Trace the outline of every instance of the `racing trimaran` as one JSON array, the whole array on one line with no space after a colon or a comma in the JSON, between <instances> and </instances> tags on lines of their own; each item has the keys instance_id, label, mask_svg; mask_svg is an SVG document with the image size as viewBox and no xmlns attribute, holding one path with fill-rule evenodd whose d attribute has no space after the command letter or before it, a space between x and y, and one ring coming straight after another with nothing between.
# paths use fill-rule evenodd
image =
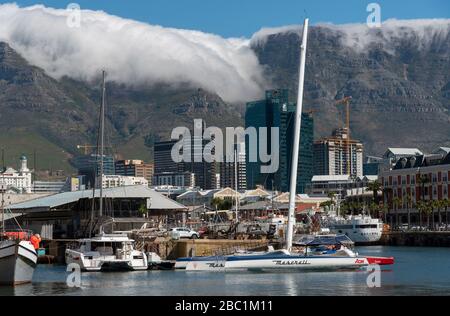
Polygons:
<instances>
[{"instance_id":1,"label":"racing trimaran","mask_svg":"<svg viewBox=\"0 0 450 316\"><path fill-rule=\"evenodd\" d=\"M225 256L197 257L178 259L175 267L184 268L189 271L222 271L245 270L295 270L318 269L357 269L374 264L381 265L390 265L394 263L394 258L360 256L349 248L351 241L346 235L308 236L297 241L294 248L293 243L295 216L295 205L300 136L303 99L306 55L309 19L305 19L304 23L301 48L300 61L298 96L295 119L294 138L291 167L290 190L288 225L286 235L286 248L279 250L271 250L264 252L246 252Z\"/></svg>"}]
</instances>

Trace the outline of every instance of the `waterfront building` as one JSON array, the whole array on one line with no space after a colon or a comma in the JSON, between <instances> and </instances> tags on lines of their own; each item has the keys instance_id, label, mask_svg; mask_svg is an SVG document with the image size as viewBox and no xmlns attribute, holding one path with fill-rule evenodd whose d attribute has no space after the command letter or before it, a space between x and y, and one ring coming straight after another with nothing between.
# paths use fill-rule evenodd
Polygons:
<instances>
[{"instance_id":1,"label":"waterfront building","mask_svg":"<svg viewBox=\"0 0 450 316\"><path fill-rule=\"evenodd\" d=\"M120 160L115 162L115 175L134 177L141 177L146 179L149 183L151 185L153 179L154 169L154 165L151 163L145 163L141 160Z\"/></svg>"},{"instance_id":2,"label":"waterfront building","mask_svg":"<svg viewBox=\"0 0 450 316\"><path fill-rule=\"evenodd\" d=\"M245 143L240 143L235 145L237 164L235 161L235 156L233 155L230 157L224 157L224 161L219 163L219 167L220 171L219 176L220 180L220 184L218 188L222 188L229 187L236 188L236 174L237 176L237 191L246 190L247 186L246 171L246 160Z\"/></svg>"},{"instance_id":3,"label":"waterfront building","mask_svg":"<svg viewBox=\"0 0 450 316\"><path fill-rule=\"evenodd\" d=\"M257 185L261 185L269 189L275 190L286 191L289 189L292 151L294 135L294 129L296 104L289 102L289 95L288 90L284 89L266 91L266 99L247 103L245 118L245 128L253 127L257 129L264 127L268 128L267 144L268 152L272 152L271 135L270 129L273 127L279 128L279 168L277 172L273 174L260 174L261 162L247 162L246 170L247 174L247 188L256 188ZM306 113L302 113L302 119L298 169L297 192L303 193L310 184L311 179L313 175L313 150L314 128L312 114ZM246 154L249 158L249 144L247 138L246 143Z\"/></svg>"},{"instance_id":4,"label":"waterfront building","mask_svg":"<svg viewBox=\"0 0 450 316\"><path fill-rule=\"evenodd\" d=\"M384 171L392 169L400 159L404 158L408 158L414 156L418 156L423 155L423 152L421 151L417 148L388 148L385 153L384 153L382 158L383 158L382 170Z\"/></svg>"},{"instance_id":5,"label":"waterfront building","mask_svg":"<svg viewBox=\"0 0 450 316\"><path fill-rule=\"evenodd\" d=\"M96 154L90 154L77 157L73 161L78 170L78 175L84 176L85 185L89 188L92 187L95 182L95 179L100 177L100 164L103 159L103 175L114 175L115 173L114 157L111 155L103 155L103 158Z\"/></svg>"},{"instance_id":6,"label":"waterfront building","mask_svg":"<svg viewBox=\"0 0 450 316\"><path fill-rule=\"evenodd\" d=\"M434 154L446 155L450 153L450 147L439 147L437 150L433 151L433 155Z\"/></svg>"},{"instance_id":7,"label":"waterfront building","mask_svg":"<svg viewBox=\"0 0 450 316\"><path fill-rule=\"evenodd\" d=\"M204 205L212 208L212 203L214 199L229 200L234 205L236 200L241 198L244 194L241 193L229 187L227 188L218 189L212 190L203 190L195 189L189 190L178 196L177 196L176 200L180 203L187 206L199 206Z\"/></svg>"},{"instance_id":8,"label":"waterfront building","mask_svg":"<svg viewBox=\"0 0 450 316\"><path fill-rule=\"evenodd\" d=\"M356 184L355 178L349 175L316 175L312 177L312 182L310 192L311 194L316 195L326 196L331 193L338 194L343 198L348 190L354 188Z\"/></svg>"},{"instance_id":9,"label":"waterfront building","mask_svg":"<svg viewBox=\"0 0 450 316\"><path fill-rule=\"evenodd\" d=\"M314 175L348 175L348 161L350 161L350 175L356 177L363 177L363 145L360 141L351 139L349 140L351 159L348 158L347 141L348 133L346 128L339 128L334 131L331 137L324 138L315 142L314 145Z\"/></svg>"},{"instance_id":10,"label":"waterfront building","mask_svg":"<svg viewBox=\"0 0 450 316\"><path fill-rule=\"evenodd\" d=\"M171 155L172 149L177 142L178 141L168 141L155 143L154 150L154 167L155 171L153 179L155 180L154 185L172 185L177 186L185 184L190 187L197 186L203 189L212 189L216 188L216 164L205 161L203 156L196 158L197 152L203 153L203 150L196 150L201 148L197 148L198 144L202 144L202 149L210 141L204 140L196 141L198 136L192 136L192 143L184 148L184 150L191 150L192 162L174 162ZM194 181L191 181L190 175L194 175Z\"/></svg>"},{"instance_id":11,"label":"waterfront building","mask_svg":"<svg viewBox=\"0 0 450 316\"><path fill-rule=\"evenodd\" d=\"M18 193L28 193L28 194L32 192L32 173L27 166L27 158L23 155L20 159L20 166L18 171L13 168L8 167L0 173L0 184L6 186L8 189L16 191Z\"/></svg>"},{"instance_id":12,"label":"waterfront building","mask_svg":"<svg viewBox=\"0 0 450 316\"><path fill-rule=\"evenodd\" d=\"M102 178L102 187L105 188L110 188L127 186L140 185L149 186L149 183L147 179L143 177L124 176L118 175L104 175Z\"/></svg>"},{"instance_id":13,"label":"waterfront building","mask_svg":"<svg viewBox=\"0 0 450 316\"><path fill-rule=\"evenodd\" d=\"M155 142L154 147L154 174L157 175L163 173L183 173L186 169L184 162L174 162L172 158L172 149L174 145L178 142L174 140L173 141L169 141Z\"/></svg>"},{"instance_id":14,"label":"waterfront building","mask_svg":"<svg viewBox=\"0 0 450 316\"><path fill-rule=\"evenodd\" d=\"M365 161L363 164L363 175L366 176L374 176L379 174L381 167L383 163L383 158L379 157L369 156L367 156Z\"/></svg>"},{"instance_id":15,"label":"waterfront building","mask_svg":"<svg viewBox=\"0 0 450 316\"><path fill-rule=\"evenodd\" d=\"M32 187L32 192L37 194L42 193L46 193L53 194L60 193L66 191L67 185L67 181L34 181Z\"/></svg>"},{"instance_id":16,"label":"waterfront building","mask_svg":"<svg viewBox=\"0 0 450 316\"><path fill-rule=\"evenodd\" d=\"M407 218L408 210L412 216L412 223L419 223L417 205L419 201L434 201L450 199L450 153L448 154L415 155L413 156L400 158L390 170L385 170L380 174L380 178L383 190L384 200L386 205L400 215L398 224L407 222ZM397 218L395 214L390 213L391 219L394 223ZM439 222L436 213L433 222Z\"/></svg>"},{"instance_id":17,"label":"waterfront building","mask_svg":"<svg viewBox=\"0 0 450 316\"><path fill-rule=\"evenodd\" d=\"M180 187L191 188L196 186L195 178L195 174L187 171L178 173L173 172L166 172L155 174L152 182L154 186L169 186Z\"/></svg>"},{"instance_id":18,"label":"waterfront building","mask_svg":"<svg viewBox=\"0 0 450 316\"><path fill-rule=\"evenodd\" d=\"M43 239L68 239L88 237L94 201L94 216L98 217L98 207L100 194L99 190L83 190L85 191L65 192L8 206L13 213L17 213L17 219L22 227L26 227L36 233L40 234ZM165 217L166 221L170 220L174 223L186 211L186 207L145 186L139 185L103 189L104 206L103 215L114 218L114 231L126 231L137 230L147 223L148 227L157 226L161 217ZM111 233L112 225L104 225L105 233ZM148 217L143 218L142 207L148 213Z\"/></svg>"}]
</instances>

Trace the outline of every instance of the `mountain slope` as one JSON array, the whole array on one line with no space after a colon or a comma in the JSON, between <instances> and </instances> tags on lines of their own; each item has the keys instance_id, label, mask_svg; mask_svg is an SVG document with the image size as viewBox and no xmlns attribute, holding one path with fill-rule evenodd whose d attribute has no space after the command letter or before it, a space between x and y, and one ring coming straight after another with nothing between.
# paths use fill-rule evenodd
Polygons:
<instances>
[{"instance_id":1,"label":"mountain slope","mask_svg":"<svg viewBox=\"0 0 450 316\"><path fill-rule=\"evenodd\" d=\"M7 139L0 138L1 145L6 148L8 164L16 165L16 152L22 152L31 156L35 149L39 159L38 168L49 169L61 168L70 171L74 170L68 163L73 156L80 154L76 147L80 144L96 144L100 95L99 79L94 83L79 82L66 77L58 81L46 75L43 70L30 64L5 43L0 43L0 129L3 136L7 135ZM178 126L192 127L194 118L204 118L208 125L222 127L240 125L242 120L240 113L226 103L214 93L181 85L174 87L166 85L132 88L108 82L107 87L106 140L110 150L119 157L151 159L152 143L160 139L169 139L171 130ZM16 148L10 139L15 137L45 139L49 144L37 146L36 142L19 141ZM58 156L56 164L53 155Z\"/></svg>"},{"instance_id":2,"label":"mountain slope","mask_svg":"<svg viewBox=\"0 0 450 316\"><path fill-rule=\"evenodd\" d=\"M342 38L347 34L325 27L311 27L309 42L305 83L306 89L305 100L306 108L314 109L318 111L315 115L316 137L329 135L332 129L343 124L344 114L343 109L334 106L336 100L349 95L353 97L351 108L351 130L354 137L363 141L366 146L366 153L379 155L389 146L416 146L429 151L450 142L449 90L450 84L450 32L443 36L434 38L427 47L422 47L416 37L406 37L402 39L394 39L389 42L375 41L362 50L343 44ZM261 63L266 66L266 72L276 87L286 87L295 92L298 84L297 72L300 40L299 32L290 32L271 33L263 40L253 41L253 47Z\"/></svg>"}]
</instances>

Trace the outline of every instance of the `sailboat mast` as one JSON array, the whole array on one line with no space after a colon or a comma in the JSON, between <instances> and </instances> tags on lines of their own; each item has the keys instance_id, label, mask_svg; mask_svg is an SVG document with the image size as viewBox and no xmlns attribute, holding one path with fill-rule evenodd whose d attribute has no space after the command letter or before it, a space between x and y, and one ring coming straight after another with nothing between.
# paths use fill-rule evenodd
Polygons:
<instances>
[{"instance_id":1,"label":"sailboat mast","mask_svg":"<svg viewBox=\"0 0 450 316\"><path fill-rule=\"evenodd\" d=\"M4 178L4 174L5 170L2 170L2 176L1 193L1 207L2 213L1 211L2 217L2 236L0 237L4 237L6 229L5 228L5 218L4 201L4 191L6 190L5 185Z\"/></svg>"},{"instance_id":2,"label":"sailboat mast","mask_svg":"<svg viewBox=\"0 0 450 316\"><path fill-rule=\"evenodd\" d=\"M298 90L298 97L295 118L294 139L292 155L291 167L290 188L289 205L288 226L286 236L286 249L291 251L293 239L293 232L295 220L296 193L297 179L298 163L300 142L301 120L303 103L305 68L307 41L309 19L305 19L304 23L300 57L299 79Z\"/></svg>"},{"instance_id":3,"label":"sailboat mast","mask_svg":"<svg viewBox=\"0 0 450 316\"><path fill-rule=\"evenodd\" d=\"M236 222L237 224L239 220L238 217L239 208L238 185L238 174L237 170L238 164L237 156L237 151L235 148L234 158L235 164L235 171L234 169L235 177L234 175L235 181L235 185L236 195L235 197L236 201L235 212L236 218Z\"/></svg>"},{"instance_id":4,"label":"sailboat mast","mask_svg":"<svg viewBox=\"0 0 450 316\"><path fill-rule=\"evenodd\" d=\"M99 207L99 216L100 218L103 214L103 185L104 163L104 126L105 118L104 120L105 112L105 100L106 92L105 81L106 73L103 69L102 74L102 100L101 104L100 135L100 185L99 190L100 188Z\"/></svg>"}]
</instances>

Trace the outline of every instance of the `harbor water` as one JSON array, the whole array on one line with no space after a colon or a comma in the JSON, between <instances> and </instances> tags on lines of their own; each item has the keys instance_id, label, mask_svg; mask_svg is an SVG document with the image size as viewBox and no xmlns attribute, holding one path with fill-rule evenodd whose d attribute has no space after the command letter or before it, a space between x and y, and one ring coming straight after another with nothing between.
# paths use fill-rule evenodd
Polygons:
<instances>
[{"instance_id":1,"label":"harbor water","mask_svg":"<svg viewBox=\"0 0 450 316\"><path fill-rule=\"evenodd\" d=\"M450 295L450 248L425 248L371 246L373 247L358 247L357 250L361 255L394 256L396 260L395 265L381 271L380 288L369 288L366 281L369 275L368 271L322 272L287 272L279 273L235 272L229 273L207 272L163 271L82 273L80 288L72 288L66 285L67 274L65 266L47 265L39 265L35 273L32 284L20 286L15 288L0 287L0 295L110 295L189 296L286 296L311 295Z\"/></svg>"}]
</instances>

